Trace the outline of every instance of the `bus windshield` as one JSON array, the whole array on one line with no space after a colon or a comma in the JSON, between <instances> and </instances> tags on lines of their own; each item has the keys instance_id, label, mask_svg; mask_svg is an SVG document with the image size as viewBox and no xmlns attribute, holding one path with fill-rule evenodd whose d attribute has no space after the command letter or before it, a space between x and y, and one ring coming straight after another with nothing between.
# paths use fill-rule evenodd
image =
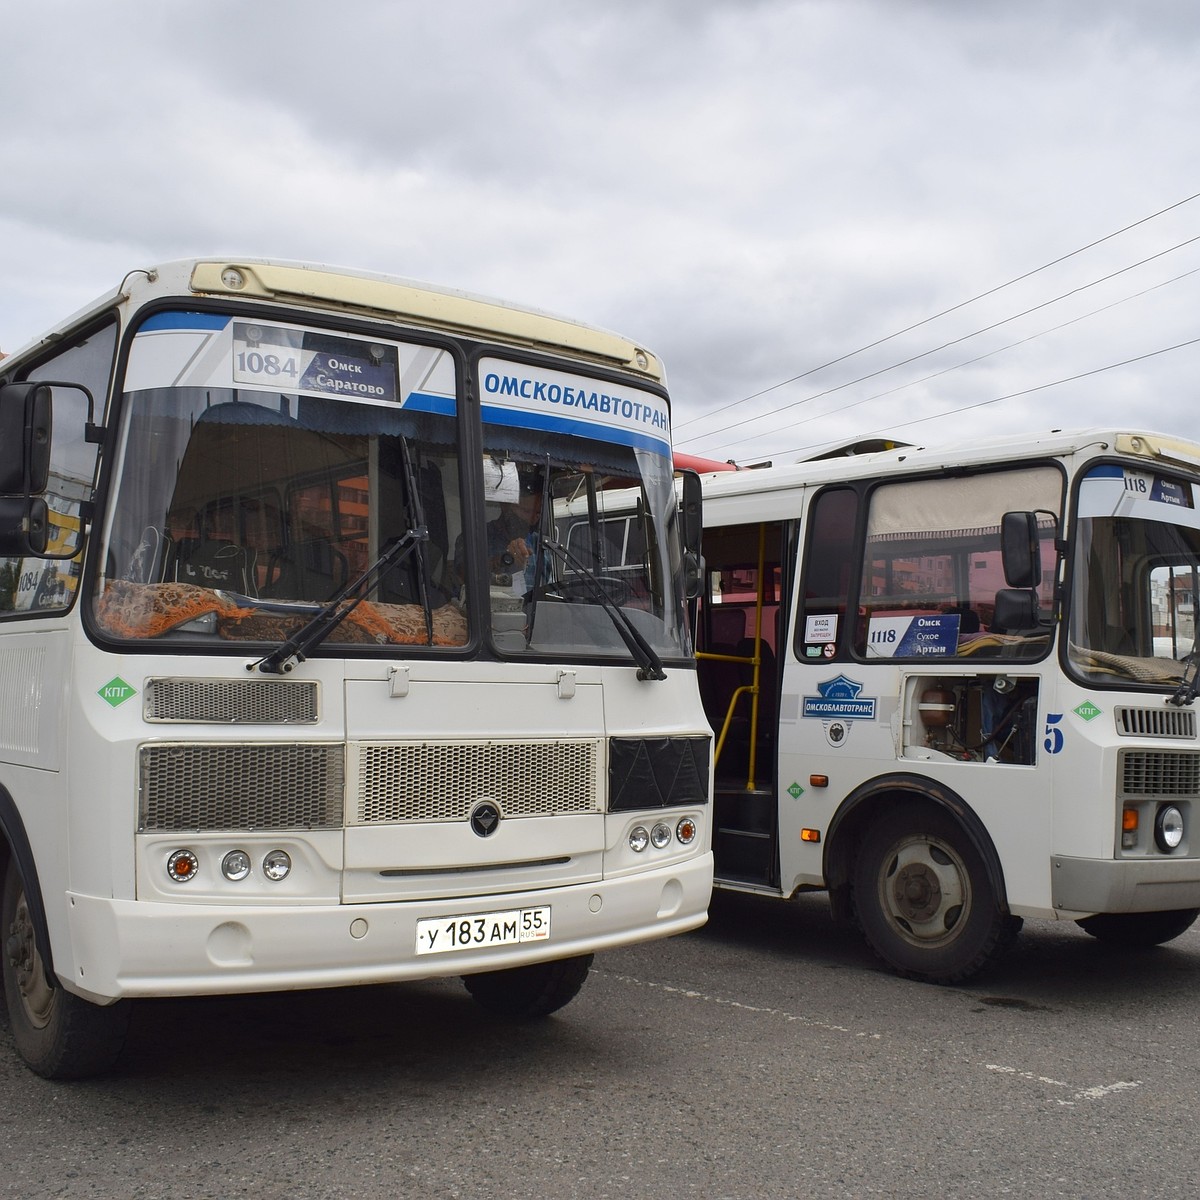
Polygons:
<instances>
[{"instance_id":1,"label":"bus windshield","mask_svg":"<svg viewBox=\"0 0 1200 1200\"><path fill-rule=\"evenodd\" d=\"M458 406L460 366L446 349L206 313L168 312L143 322L132 344L126 375L110 510L102 525L102 567L93 597L95 625L109 639L187 644L284 643L333 600L358 600L317 639L361 654L383 646L458 648L482 637L496 655L545 655L629 659L644 642L655 656L679 657L688 652L670 458L644 445L615 443L579 421L581 436L562 421L519 422L498 404L483 428L482 452L463 453ZM559 538L555 515L566 502L613 486L638 492L642 551L635 569L614 579L607 567L602 538L574 567L553 551ZM410 551L355 592L354 584L395 542L421 531ZM467 506L468 472L482 472L482 514Z\"/></svg>"},{"instance_id":2,"label":"bus windshield","mask_svg":"<svg viewBox=\"0 0 1200 1200\"><path fill-rule=\"evenodd\" d=\"M1115 465L1094 468L1080 483L1069 633L1069 661L1089 682L1175 686L1183 674L1182 660L1194 652L1198 562L1200 558L1200 516L1195 505L1194 484L1182 479Z\"/></svg>"}]
</instances>

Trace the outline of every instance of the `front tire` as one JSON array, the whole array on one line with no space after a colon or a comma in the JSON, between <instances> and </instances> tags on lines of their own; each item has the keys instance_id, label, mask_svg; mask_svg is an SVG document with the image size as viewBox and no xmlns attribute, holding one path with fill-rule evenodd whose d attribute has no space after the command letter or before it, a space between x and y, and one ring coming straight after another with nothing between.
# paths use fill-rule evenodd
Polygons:
<instances>
[{"instance_id":1,"label":"front tire","mask_svg":"<svg viewBox=\"0 0 1200 1200\"><path fill-rule=\"evenodd\" d=\"M1172 940L1190 928L1200 914L1200 908L1143 913L1099 914L1077 921L1078 926L1098 940L1112 945L1130 949L1149 948Z\"/></svg>"},{"instance_id":2,"label":"front tire","mask_svg":"<svg viewBox=\"0 0 1200 1200\"><path fill-rule=\"evenodd\" d=\"M34 928L22 880L14 861L9 861L0 902L0 967L3 977L3 992L14 1043L22 1058L32 1070L48 1079L79 1079L110 1070L123 1046L131 1014L127 1001L103 1008L65 991L47 971L36 942Z\"/></svg>"},{"instance_id":3,"label":"front tire","mask_svg":"<svg viewBox=\"0 0 1200 1200\"><path fill-rule=\"evenodd\" d=\"M853 897L858 920L869 946L892 969L909 978L942 984L963 981L983 969L1008 946L1022 924L1004 912L981 855L959 824L947 813L933 807L905 805L875 821L863 839L853 871Z\"/></svg>"},{"instance_id":4,"label":"front tire","mask_svg":"<svg viewBox=\"0 0 1200 1200\"><path fill-rule=\"evenodd\" d=\"M464 976L462 981L475 1001L492 1014L512 1020L530 1020L546 1016L560 1009L577 995L588 975L593 959L592 954L559 960Z\"/></svg>"}]
</instances>

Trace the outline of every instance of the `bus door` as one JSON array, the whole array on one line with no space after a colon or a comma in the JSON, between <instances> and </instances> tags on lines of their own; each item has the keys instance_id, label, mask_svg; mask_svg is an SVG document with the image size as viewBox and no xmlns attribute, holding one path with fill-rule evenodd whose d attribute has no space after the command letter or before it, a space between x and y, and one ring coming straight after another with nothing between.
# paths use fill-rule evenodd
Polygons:
<instances>
[{"instance_id":1,"label":"bus door","mask_svg":"<svg viewBox=\"0 0 1200 1200\"><path fill-rule=\"evenodd\" d=\"M705 528L704 542L706 581L697 635L699 683L706 714L716 736L714 854L716 878L724 882L755 887L779 886L776 788L779 673L776 665L784 619L783 543L787 530L779 521Z\"/></svg>"}]
</instances>

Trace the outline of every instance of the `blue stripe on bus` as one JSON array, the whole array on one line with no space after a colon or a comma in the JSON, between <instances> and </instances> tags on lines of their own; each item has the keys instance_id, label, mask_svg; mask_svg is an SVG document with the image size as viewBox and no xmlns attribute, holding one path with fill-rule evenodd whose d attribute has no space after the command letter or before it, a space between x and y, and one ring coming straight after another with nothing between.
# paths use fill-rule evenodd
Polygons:
<instances>
[{"instance_id":1,"label":"blue stripe on bus","mask_svg":"<svg viewBox=\"0 0 1200 1200\"><path fill-rule=\"evenodd\" d=\"M571 434L593 440L613 442L644 450L669 458L671 454L669 442L637 431L614 426L600 425L593 422L551 415L534 414L503 407L485 405L480 406L483 422L514 427Z\"/></svg>"},{"instance_id":2,"label":"blue stripe on bus","mask_svg":"<svg viewBox=\"0 0 1200 1200\"><path fill-rule=\"evenodd\" d=\"M217 330L225 328L232 318L226 314L173 311L155 314L140 325L139 331L173 329Z\"/></svg>"},{"instance_id":3,"label":"blue stripe on bus","mask_svg":"<svg viewBox=\"0 0 1200 1200\"><path fill-rule=\"evenodd\" d=\"M440 415L453 416L457 413L456 402L454 397L417 392L413 392L403 399L402 405L405 410L423 412Z\"/></svg>"}]
</instances>

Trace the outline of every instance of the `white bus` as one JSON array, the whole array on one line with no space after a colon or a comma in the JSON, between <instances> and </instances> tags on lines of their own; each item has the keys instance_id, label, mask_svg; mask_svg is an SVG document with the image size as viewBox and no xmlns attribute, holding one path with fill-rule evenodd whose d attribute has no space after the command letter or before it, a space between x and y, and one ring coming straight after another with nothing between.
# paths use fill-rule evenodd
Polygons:
<instances>
[{"instance_id":1,"label":"white bus","mask_svg":"<svg viewBox=\"0 0 1200 1200\"><path fill-rule=\"evenodd\" d=\"M551 1013L578 992L595 951L692 929L705 920L711 886L711 736L699 699L684 593L700 530L695 504L681 522L673 488L667 392L657 358L627 339L543 314L384 277L267 261L193 261L131 271L116 290L3 362L0 377L0 856L3 985L16 1049L38 1073L73 1078L109 1067L122 1046L130 998L311 988L457 975L485 1008L516 1019ZM644 543L641 570L615 584L605 573L601 537L566 550L538 514L616 483L636 491Z\"/></svg>"},{"instance_id":2,"label":"white bus","mask_svg":"<svg viewBox=\"0 0 1200 1200\"><path fill-rule=\"evenodd\" d=\"M881 960L908 977L945 982L969 978L1007 945L1025 917L1074 920L1097 938L1128 947L1162 943L1185 931L1200 910L1200 747L1196 721L1198 560L1200 556L1200 446L1153 434L1093 430L929 450L905 447L757 470L703 475L705 587L698 633L700 686L717 741L713 838L717 887L789 898L806 890L827 889L836 919L858 924Z\"/></svg>"}]
</instances>

